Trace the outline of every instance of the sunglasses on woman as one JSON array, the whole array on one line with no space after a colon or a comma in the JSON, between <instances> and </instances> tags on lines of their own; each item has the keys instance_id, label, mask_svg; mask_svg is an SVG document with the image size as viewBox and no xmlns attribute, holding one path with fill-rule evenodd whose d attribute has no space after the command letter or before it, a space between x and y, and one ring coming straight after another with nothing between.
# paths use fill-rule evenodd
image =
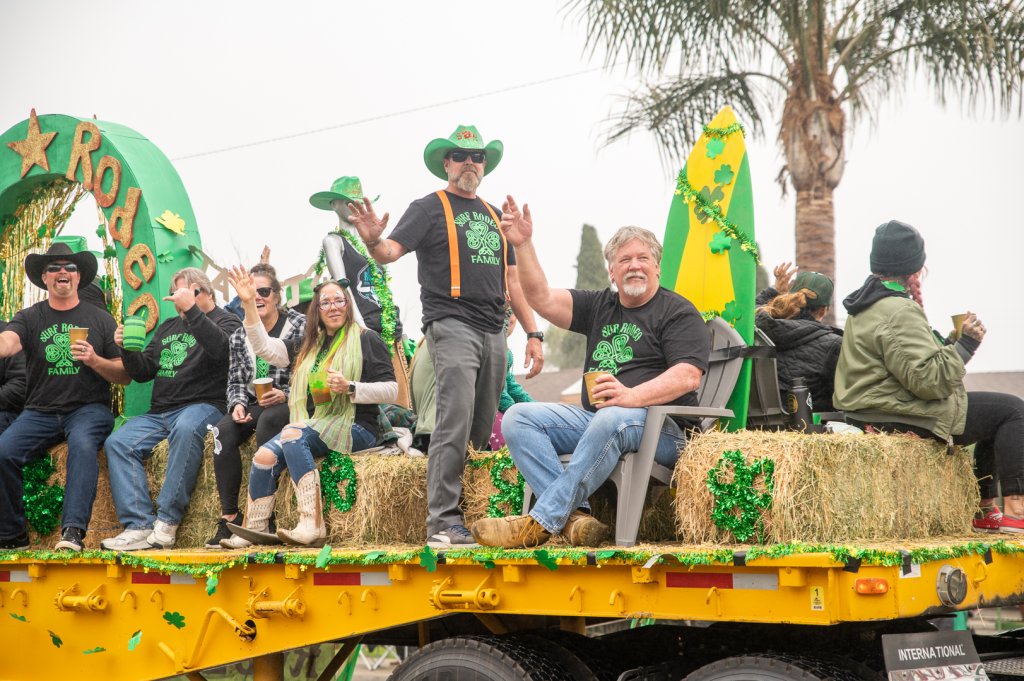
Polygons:
<instances>
[{"instance_id":1,"label":"sunglasses on woman","mask_svg":"<svg viewBox=\"0 0 1024 681\"><path fill-rule=\"evenodd\" d=\"M54 263L46 266L45 271L48 273L57 273L63 270L68 273L74 273L78 272L78 266L73 263L68 263L58 264Z\"/></svg>"},{"instance_id":2,"label":"sunglasses on woman","mask_svg":"<svg viewBox=\"0 0 1024 681\"><path fill-rule=\"evenodd\" d=\"M458 163L463 163L469 158L473 163L480 164L484 163L486 156L484 152L478 151L464 151L458 150L449 153L448 158Z\"/></svg>"},{"instance_id":3,"label":"sunglasses on woman","mask_svg":"<svg viewBox=\"0 0 1024 681\"><path fill-rule=\"evenodd\" d=\"M269 298L275 291L275 289L271 287L260 287L255 289L255 291L260 297L265 298Z\"/></svg>"}]
</instances>

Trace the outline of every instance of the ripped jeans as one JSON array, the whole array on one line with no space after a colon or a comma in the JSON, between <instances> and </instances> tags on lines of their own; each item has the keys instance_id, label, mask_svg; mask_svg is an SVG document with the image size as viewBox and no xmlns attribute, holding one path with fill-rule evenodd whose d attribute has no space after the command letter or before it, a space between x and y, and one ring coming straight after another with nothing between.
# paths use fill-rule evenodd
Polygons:
<instances>
[{"instance_id":1,"label":"ripped jeans","mask_svg":"<svg viewBox=\"0 0 1024 681\"><path fill-rule=\"evenodd\" d=\"M331 451L313 428L305 425L287 427L258 450L252 464L249 480L249 495L253 500L273 495L276 491L279 477L285 468L289 470L292 480L297 483L305 475L316 468L315 459L324 457ZM354 423L352 427L352 451L358 451L372 447L376 440L376 436L361 425ZM260 464L257 459L264 448L275 456L274 464ZM286 436L290 430L299 432L297 437Z\"/></svg>"}]
</instances>

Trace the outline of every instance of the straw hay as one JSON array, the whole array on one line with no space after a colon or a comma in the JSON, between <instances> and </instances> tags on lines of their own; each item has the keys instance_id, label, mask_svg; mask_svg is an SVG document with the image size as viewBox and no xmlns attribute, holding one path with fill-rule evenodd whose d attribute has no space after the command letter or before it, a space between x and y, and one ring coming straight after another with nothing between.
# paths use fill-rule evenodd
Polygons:
<instances>
[{"instance_id":1,"label":"straw hay","mask_svg":"<svg viewBox=\"0 0 1024 681\"><path fill-rule=\"evenodd\" d=\"M734 542L731 534L718 529L711 520L714 500L706 485L708 473L728 450L742 451L748 464L764 456L775 462L773 505L763 513L766 543L799 541L810 542L841 542L855 540L915 539L969 534L972 515L978 506L979 494L969 455L961 449L948 456L943 444L910 436L888 435L812 435L758 431L742 431L734 433L710 432L691 439L675 468L677 530L682 541L702 544Z\"/></svg>"}]
</instances>

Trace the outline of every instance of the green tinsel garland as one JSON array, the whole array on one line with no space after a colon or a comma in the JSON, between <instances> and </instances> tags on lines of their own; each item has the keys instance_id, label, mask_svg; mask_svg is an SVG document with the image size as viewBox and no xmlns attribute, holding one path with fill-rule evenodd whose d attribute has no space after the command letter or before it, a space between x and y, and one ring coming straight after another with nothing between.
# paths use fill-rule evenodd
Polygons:
<instances>
[{"instance_id":1,"label":"green tinsel garland","mask_svg":"<svg viewBox=\"0 0 1024 681\"><path fill-rule=\"evenodd\" d=\"M469 459L468 464L473 468L489 468L490 480L498 492L488 497L487 517L505 517L511 514L518 514L522 505L525 481L521 473L517 471L516 483L509 482L503 474L514 466L507 449L503 448L493 455L477 459Z\"/></svg>"},{"instance_id":2,"label":"green tinsel garland","mask_svg":"<svg viewBox=\"0 0 1024 681\"><path fill-rule=\"evenodd\" d=\"M332 505L342 512L349 512L356 501L357 489L357 477L352 456L331 451L322 463L320 474L322 495L325 501L324 508L325 513ZM339 486L343 481L345 485L344 496L339 489Z\"/></svg>"},{"instance_id":3,"label":"green tinsel garland","mask_svg":"<svg viewBox=\"0 0 1024 681\"><path fill-rule=\"evenodd\" d=\"M49 485L48 482L54 471L54 467L49 453L23 468L23 496L26 519L30 527L39 535L47 535L60 525L64 495L64 488L59 485Z\"/></svg>"},{"instance_id":4,"label":"green tinsel garland","mask_svg":"<svg viewBox=\"0 0 1024 681\"><path fill-rule=\"evenodd\" d=\"M726 235L739 242L741 250L750 254L754 259L756 264L760 262L759 250L754 240L740 232L739 228L732 222L727 219L719 205L707 199L691 186L688 180L685 167L683 168L677 177L676 195L681 195L684 202L688 204L696 204L707 216L711 218Z\"/></svg>"},{"instance_id":5,"label":"green tinsel garland","mask_svg":"<svg viewBox=\"0 0 1024 681\"><path fill-rule=\"evenodd\" d=\"M737 122L723 128L714 128L709 125L704 125L702 131L705 136L715 139L723 139L737 132L741 133L745 138L745 128L741 123Z\"/></svg>"},{"instance_id":6,"label":"green tinsel garland","mask_svg":"<svg viewBox=\"0 0 1024 681\"><path fill-rule=\"evenodd\" d=\"M747 465L743 453L738 450L724 451L720 461L708 472L706 484L716 500L711 517L717 528L732 532L738 541L746 541L756 534L762 544L764 530L761 510L769 508L772 501L774 462L767 458L761 458ZM752 486L757 476L762 476L766 490L760 493ZM721 482L721 477L731 466L732 472L732 482Z\"/></svg>"}]
</instances>

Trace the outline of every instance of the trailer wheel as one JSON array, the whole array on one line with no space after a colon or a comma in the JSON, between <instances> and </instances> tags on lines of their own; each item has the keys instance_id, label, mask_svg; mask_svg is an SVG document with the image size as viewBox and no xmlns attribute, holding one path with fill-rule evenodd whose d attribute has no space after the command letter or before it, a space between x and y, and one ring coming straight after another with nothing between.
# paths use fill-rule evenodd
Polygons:
<instances>
[{"instance_id":1,"label":"trailer wheel","mask_svg":"<svg viewBox=\"0 0 1024 681\"><path fill-rule=\"evenodd\" d=\"M467 636L449 638L434 642L414 653L392 673L387 681L587 681L588 677L577 677L551 648L534 645L530 641L514 637Z\"/></svg>"},{"instance_id":2,"label":"trailer wheel","mask_svg":"<svg viewBox=\"0 0 1024 681\"><path fill-rule=\"evenodd\" d=\"M825 660L792 655L766 653L761 654L730 657L705 665L685 677L685 681L861 681L864 677L838 660Z\"/></svg>"}]
</instances>

